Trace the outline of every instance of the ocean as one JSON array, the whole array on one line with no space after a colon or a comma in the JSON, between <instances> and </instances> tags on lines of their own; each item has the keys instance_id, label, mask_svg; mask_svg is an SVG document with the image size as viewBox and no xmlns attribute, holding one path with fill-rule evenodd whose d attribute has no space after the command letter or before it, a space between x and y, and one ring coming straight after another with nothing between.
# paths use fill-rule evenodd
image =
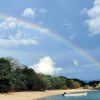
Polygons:
<instances>
[{"instance_id":1,"label":"ocean","mask_svg":"<svg viewBox=\"0 0 100 100\"><path fill-rule=\"evenodd\" d=\"M88 92L88 95L87 96L75 97L65 97L61 95L52 96L40 99L38 100L100 100L100 91L91 91L93 92Z\"/></svg>"}]
</instances>

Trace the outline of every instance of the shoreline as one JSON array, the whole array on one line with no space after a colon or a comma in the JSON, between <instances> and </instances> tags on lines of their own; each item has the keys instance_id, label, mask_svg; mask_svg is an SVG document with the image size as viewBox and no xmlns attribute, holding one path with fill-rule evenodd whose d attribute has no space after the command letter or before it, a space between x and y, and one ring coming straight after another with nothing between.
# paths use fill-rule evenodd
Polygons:
<instances>
[{"instance_id":1,"label":"shoreline","mask_svg":"<svg viewBox=\"0 0 100 100\"><path fill-rule=\"evenodd\" d=\"M26 92L28 91L24 92L13 92L2 94L0 94L0 99L3 100L37 100L45 97L57 95L63 94L65 92L81 92L88 91L86 92L91 91L95 91L97 90L85 89L69 89L67 90L52 90L40 91Z\"/></svg>"}]
</instances>

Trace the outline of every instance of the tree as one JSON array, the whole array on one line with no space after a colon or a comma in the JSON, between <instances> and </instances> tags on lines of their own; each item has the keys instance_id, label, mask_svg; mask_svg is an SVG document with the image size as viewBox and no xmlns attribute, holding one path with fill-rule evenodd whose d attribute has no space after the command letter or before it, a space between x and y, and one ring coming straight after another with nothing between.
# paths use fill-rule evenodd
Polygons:
<instances>
[{"instance_id":1,"label":"tree","mask_svg":"<svg viewBox=\"0 0 100 100\"><path fill-rule=\"evenodd\" d=\"M100 81L92 81L88 83L88 85L94 87L95 88L98 83L99 85Z\"/></svg>"},{"instance_id":2,"label":"tree","mask_svg":"<svg viewBox=\"0 0 100 100\"><path fill-rule=\"evenodd\" d=\"M80 86L84 86L85 84L86 83L82 81L77 79L69 79L63 76L57 76L45 75L37 73L32 69L28 67L25 65L21 65L16 59L9 57L5 58L0 58L0 92L18 91L22 91L35 90L41 90L43 91L49 89L47 90L56 89L60 89L75 88L79 88ZM90 82L89 85L95 86L99 83L97 82ZM98 85L97 87L99 87Z\"/></svg>"},{"instance_id":3,"label":"tree","mask_svg":"<svg viewBox=\"0 0 100 100\"><path fill-rule=\"evenodd\" d=\"M71 79L73 80L81 84L79 85L82 87L83 87L87 85L87 83L81 80L77 79L73 78L75 79Z\"/></svg>"},{"instance_id":4,"label":"tree","mask_svg":"<svg viewBox=\"0 0 100 100\"><path fill-rule=\"evenodd\" d=\"M80 83L76 82L78 81L71 80L70 83L71 81L71 88L76 89L76 88L80 88Z\"/></svg>"},{"instance_id":5,"label":"tree","mask_svg":"<svg viewBox=\"0 0 100 100\"><path fill-rule=\"evenodd\" d=\"M38 78L37 83L37 90L42 90L43 91L47 89L47 85L46 80L44 77L44 75L38 73L37 76L37 80Z\"/></svg>"},{"instance_id":6,"label":"tree","mask_svg":"<svg viewBox=\"0 0 100 100\"><path fill-rule=\"evenodd\" d=\"M12 70L16 70L17 68L21 68L22 66L19 62L19 61L14 58L10 57L6 57L6 58L10 63L11 68Z\"/></svg>"},{"instance_id":7,"label":"tree","mask_svg":"<svg viewBox=\"0 0 100 100\"><path fill-rule=\"evenodd\" d=\"M37 85L37 76L34 70L30 68L29 68L26 66L25 65L23 70L22 68L23 74L25 77L25 83L27 87L28 90L36 90L37 88L36 83Z\"/></svg>"},{"instance_id":8,"label":"tree","mask_svg":"<svg viewBox=\"0 0 100 100\"><path fill-rule=\"evenodd\" d=\"M11 75L12 74L11 69L10 63L7 59L3 58L0 58L0 92L8 92L10 89Z\"/></svg>"}]
</instances>

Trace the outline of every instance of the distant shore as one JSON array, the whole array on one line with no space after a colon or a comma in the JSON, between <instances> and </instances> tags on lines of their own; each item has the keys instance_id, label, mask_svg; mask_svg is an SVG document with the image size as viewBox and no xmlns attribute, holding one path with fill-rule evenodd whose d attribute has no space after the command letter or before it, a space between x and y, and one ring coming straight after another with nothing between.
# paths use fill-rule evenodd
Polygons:
<instances>
[{"instance_id":1,"label":"distant shore","mask_svg":"<svg viewBox=\"0 0 100 100\"><path fill-rule=\"evenodd\" d=\"M49 90L44 92L40 91L28 92L13 92L4 94L0 94L0 100L35 100L45 97L56 95L63 94L65 92L74 92L87 91L93 91L95 90L85 89L69 89L67 90Z\"/></svg>"}]
</instances>

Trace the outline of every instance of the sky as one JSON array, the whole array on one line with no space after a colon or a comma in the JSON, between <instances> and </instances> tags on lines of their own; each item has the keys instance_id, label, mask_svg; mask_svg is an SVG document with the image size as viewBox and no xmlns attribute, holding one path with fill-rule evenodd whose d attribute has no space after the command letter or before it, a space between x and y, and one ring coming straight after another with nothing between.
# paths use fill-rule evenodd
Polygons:
<instances>
[{"instance_id":1,"label":"sky","mask_svg":"<svg viewBox=\"0 0 100 100\"><path fill-rule=\"evenodd\" d=\"M21 64L24 64L31 68L32 68L37 72L45 74L65 76L69 78L78 78L84 80L95 80L100 79L100 27L100 0L0 0L0 57L13 57L19 60Z\"/></svg>"}]
</instances>

